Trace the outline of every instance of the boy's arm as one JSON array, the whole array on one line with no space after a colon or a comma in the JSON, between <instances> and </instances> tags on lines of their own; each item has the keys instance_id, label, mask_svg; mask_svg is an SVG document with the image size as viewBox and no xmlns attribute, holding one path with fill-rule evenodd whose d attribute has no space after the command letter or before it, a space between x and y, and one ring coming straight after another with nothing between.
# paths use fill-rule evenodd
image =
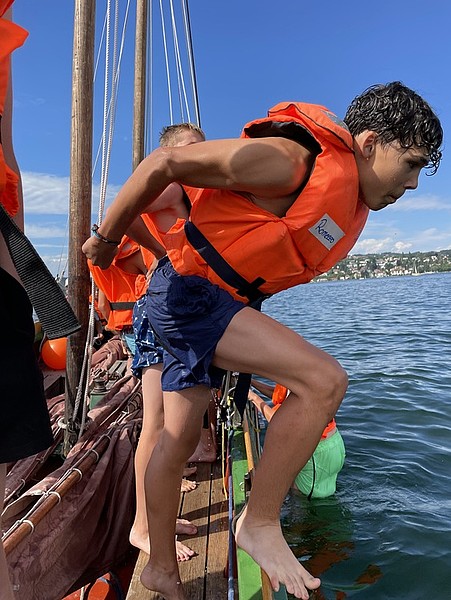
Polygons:
<instances>
[{"instance_id":1,"label":"boy's arm","mask_svg":"<svg viewBox=\"0 0 451 600\"><path fill-rule=\"evenodd\" d=\"M269 423L275 412L275 409L269 406L261 397L251 390L249 390L248 398L256 407L263 415Z\"/></svg>"},{"instance_id":2,"label":"boy's arm","mask_svg":"<svg viewBox=\"0 0 451 600\"><path fill-rule=\"evenodd\" d=\"M166 254L166 250L150 232L146 226L141 216L138 216L127 229L126 234L141 246L151 251L158 259L162 257Z\"/></svg>"},{"instance_id":3,"label":"boy's arm","mask_svg":"<svg viewBox=\"0 0 451 600\"><path fill-rule=\"evenodd\" d=\"M269 385L252 378L251 381L251 385L257 389L260 393L264 394L267 398L271 399L274 391L274 386Z\"/></svg>"},{"instance_id":4,"label":"boy's arm","mask_svg":"<svg viewBox=\"0 0 451 600\"><path fill-rule=\"evenodd\" d=\"M288 196L300 187L308 173L310 167L311 155L307 149L295 142L282 138L262 138L253 139L215 140L181 147L159 148L145 158L124 185L111 205L99 231L103 236L111 240L119 240L135 218L146 210L171 183L176 182L196 187L217 188L248 192L268 199ZM83 251L94 263L106 269L114 256L114 249L93 236L83 246Z\"/></svg>"}]
</instances>

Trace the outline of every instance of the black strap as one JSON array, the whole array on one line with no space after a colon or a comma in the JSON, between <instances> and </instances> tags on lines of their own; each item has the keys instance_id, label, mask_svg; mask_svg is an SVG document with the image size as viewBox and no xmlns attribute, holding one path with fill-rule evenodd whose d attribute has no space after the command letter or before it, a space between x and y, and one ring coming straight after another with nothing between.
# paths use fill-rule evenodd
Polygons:
<instances>
[{"instance_id":1,"label":"black strap","mask_svg":"<svg viewBox=\"0 0 451 600\"><path fill-rule=\"evenodd\" d=\"M110 302L110 306L111 310L130 310L134 308L135 302Z\"/></svg>"},{"instance_id":2,"label":"black strap","mask_svg":"<svg viewBox=\"0 0 451 600\"><path fill-rule=\"evenodd\" d=\"M266 282L263 278L259 277L250 283L234 270L220 254L196 226L192 221L186 221L184 226L186 237L189 242L205 260L215 273L227 284L236 290L239 295L248 299L251 303L260 301L268 297L258 287Z\"/></svg>"},{"instance_id":3,"label":"black strap","mask_svg":"<svg viewBox=\"0 0 451 600\"><path fill-rule=\"evenodd\" d=\"M0 230L3 235L13 262L27 294L38 316L40 322L49 339L65 337L77 331L81 328L75 315L61 288L48 269L29 240L17 226L0 203Z\"/></svg>"},{"instance_id":4,"label":"black strap","mask_svg":"<svg viewBox=\"0 0 451 600\"><path fill-rule=\"evenodd\" d=\"M191 221L186 221L184 228L187 239L189 242L205 260L212 269L223 281L236 290L239 295L245 297L249 300L249 305L257 310L261 310L261 305L264 299L270 297L259 290L259 286L266 282L260 276L250 283L234 270L219 253L209 241ZM234 393L234 402L242 418L248 399L248 395L251 382L251 375L246 373L239 373L237 382Z\"/></svg>"},{"instance_id":5,"label":"black strap","mask_svg":"<svg viewBox=\"0 0 451 600\"><path fill-rule=\"evenodd\" d=\"M243 418L245 409L247 404L252 375L247 373L239 373L233 396L233 399L236 407L242 418Z\"/></svg>"}]
</instances>

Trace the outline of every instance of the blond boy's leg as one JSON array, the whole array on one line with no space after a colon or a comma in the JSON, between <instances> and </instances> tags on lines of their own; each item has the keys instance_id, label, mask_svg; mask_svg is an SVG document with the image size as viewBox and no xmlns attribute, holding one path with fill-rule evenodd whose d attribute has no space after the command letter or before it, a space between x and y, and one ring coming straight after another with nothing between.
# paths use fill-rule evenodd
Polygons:
<instances>
[{"instance_id":1,"label":"blond boy's leg","mask_svg":"<svg viewBox=\"0 0 451 600\"><path fill-rule=\"evenodd\" d=\"M134 522L130 532L129 538L132 545L150 555L150 548L144 480L148 463L164 426L163 395L161 388L161 378L162 364L156 364L144 369L142 375L143 413L142 429L135 454L135 478L136 510ZM197 532L197 528L187 520L176 520L176 533L193 535ZM177 546L177 554L180 560L185 560L194 555L193 551L187 546L178 541Z\"/></svg>"},{"instance_id":2,"label":"blond boy's leg","mask_svg":"<svg viewBox=\"0 0 451 600\"><path fill-rule=\"evenodd\" d=\"M157 364L143 369L142 378L143 410L142 428L136 451L134 464L135 468L136 510L134 522L130 534L130 543L150 555L150 551L144 481L146 469L150 458L163 428L164 423L163 404L163 394L161 388L161 378L162 364Z\"/></svg>"},{"instance_id":3,"label":"blond boy's leg","mask_svg":"<svg viewBox=\"0 0 451 600\"><path fill-rule=\"evenodd\" d=\"M167 600L184 600L185 596L180 582L175 549L175 525L179 502L181 478L186 461L193 452L198 442L204 414L211 396L208 388L201 386L177 392L164 392L164 404L165 424L149 463L146 473L145 481L150 539L152 549L150 561L143 571L141 579L144 586L161 594Z\"/></svg>"},{"instance_id":4,"label":"blond boy's leg","mask_svg":"<svg viewBox=\"0 0 451 600\"><path fill-rule=\"evenodd\" d=\"M324 428L336 411L344 396L347 385L347 377L340 365L329 355L308 343L300 336L267 316L249 308L245 308L235 315L217 346L214 364L224 369L254 373L286 386L292 392L274 416L268 428L262 457L256 472L247 508L237 523L236 536L237 544L249 553L268 574L275 591L281 583L285 584L289 593L306 600L309 596L308 589L316 589L321 582L309 574L297 561L283 538L279 518L281 505L295 476L305 464L315 449Z\"/></svg>"}]
</instances>

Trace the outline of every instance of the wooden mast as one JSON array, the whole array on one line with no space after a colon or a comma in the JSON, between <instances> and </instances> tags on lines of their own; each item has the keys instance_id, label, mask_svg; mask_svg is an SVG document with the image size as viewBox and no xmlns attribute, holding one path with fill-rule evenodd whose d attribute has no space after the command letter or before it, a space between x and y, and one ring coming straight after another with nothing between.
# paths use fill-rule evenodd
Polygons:
<instances>
[{"instance_id":1,"label":"wooden mast","mask_svg":"<svg viewBox=\"0 0 451 600\"><path fill-rule=\"evenodd\" d=\"M136 9L135 50L134 100L133 130L132 167L134 171L144 157L145 116L146 84L146 64L147 42L147 28L148 0L137 0Z\"/></svg>"},{"instance_id":2,"label":"wooden mast","mask_svg":"<svg viewBox=\"0 0 451 600\"><path fill-rule=\"evenodd\" d=\"M65 420L67 428L65 433L64 450L65 455L76 440L77 432L73 420L74 406L82 368L88 325L88 301L90 290L90 281L86 258L82 253L81 246L89 235L91 215L92 181L93 97L95 10L95 2L91 0L75 0L73 55L70 184L68 276L68 297L82 327L80 332L69 337L67 349L66 374L66 399Z\"/></svg>"}]
</instances>

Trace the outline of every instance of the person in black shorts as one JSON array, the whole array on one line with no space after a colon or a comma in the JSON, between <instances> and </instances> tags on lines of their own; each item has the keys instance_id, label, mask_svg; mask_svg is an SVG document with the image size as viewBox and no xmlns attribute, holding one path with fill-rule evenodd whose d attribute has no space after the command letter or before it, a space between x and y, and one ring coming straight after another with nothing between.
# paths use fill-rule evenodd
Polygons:
<instances>
[{"instance_id":1,"label":"person in black shorts","mask_svg":"<svg viewBox=\"0 0 451 600\"><path fill-rule=\"evenodd\" d=\"M33 346L35 332L31 304L12 263L2 234L0 232L0 313L2 321L2 342L0 349L0 515L2 510L6 481L7 464L32 455L49 447L53 442L53 438L43 385L43 377L38 365ZM27 33L9 21L10 10L0 16L2 23L2 35L0 42L7 50L0 55L7 57L0 61L0 114L3 113L0 123L0 201L6 210L13 215L18 226L22 226L20 208L17 198L17 191L21 199L21 190L19 172L13 151L11 136L11 110L12 102L11 89L7 82L9 70L9 54L25 40ZM3 545L0 544L0 600L14 600Z\"/></svg>"}]
</instances>

